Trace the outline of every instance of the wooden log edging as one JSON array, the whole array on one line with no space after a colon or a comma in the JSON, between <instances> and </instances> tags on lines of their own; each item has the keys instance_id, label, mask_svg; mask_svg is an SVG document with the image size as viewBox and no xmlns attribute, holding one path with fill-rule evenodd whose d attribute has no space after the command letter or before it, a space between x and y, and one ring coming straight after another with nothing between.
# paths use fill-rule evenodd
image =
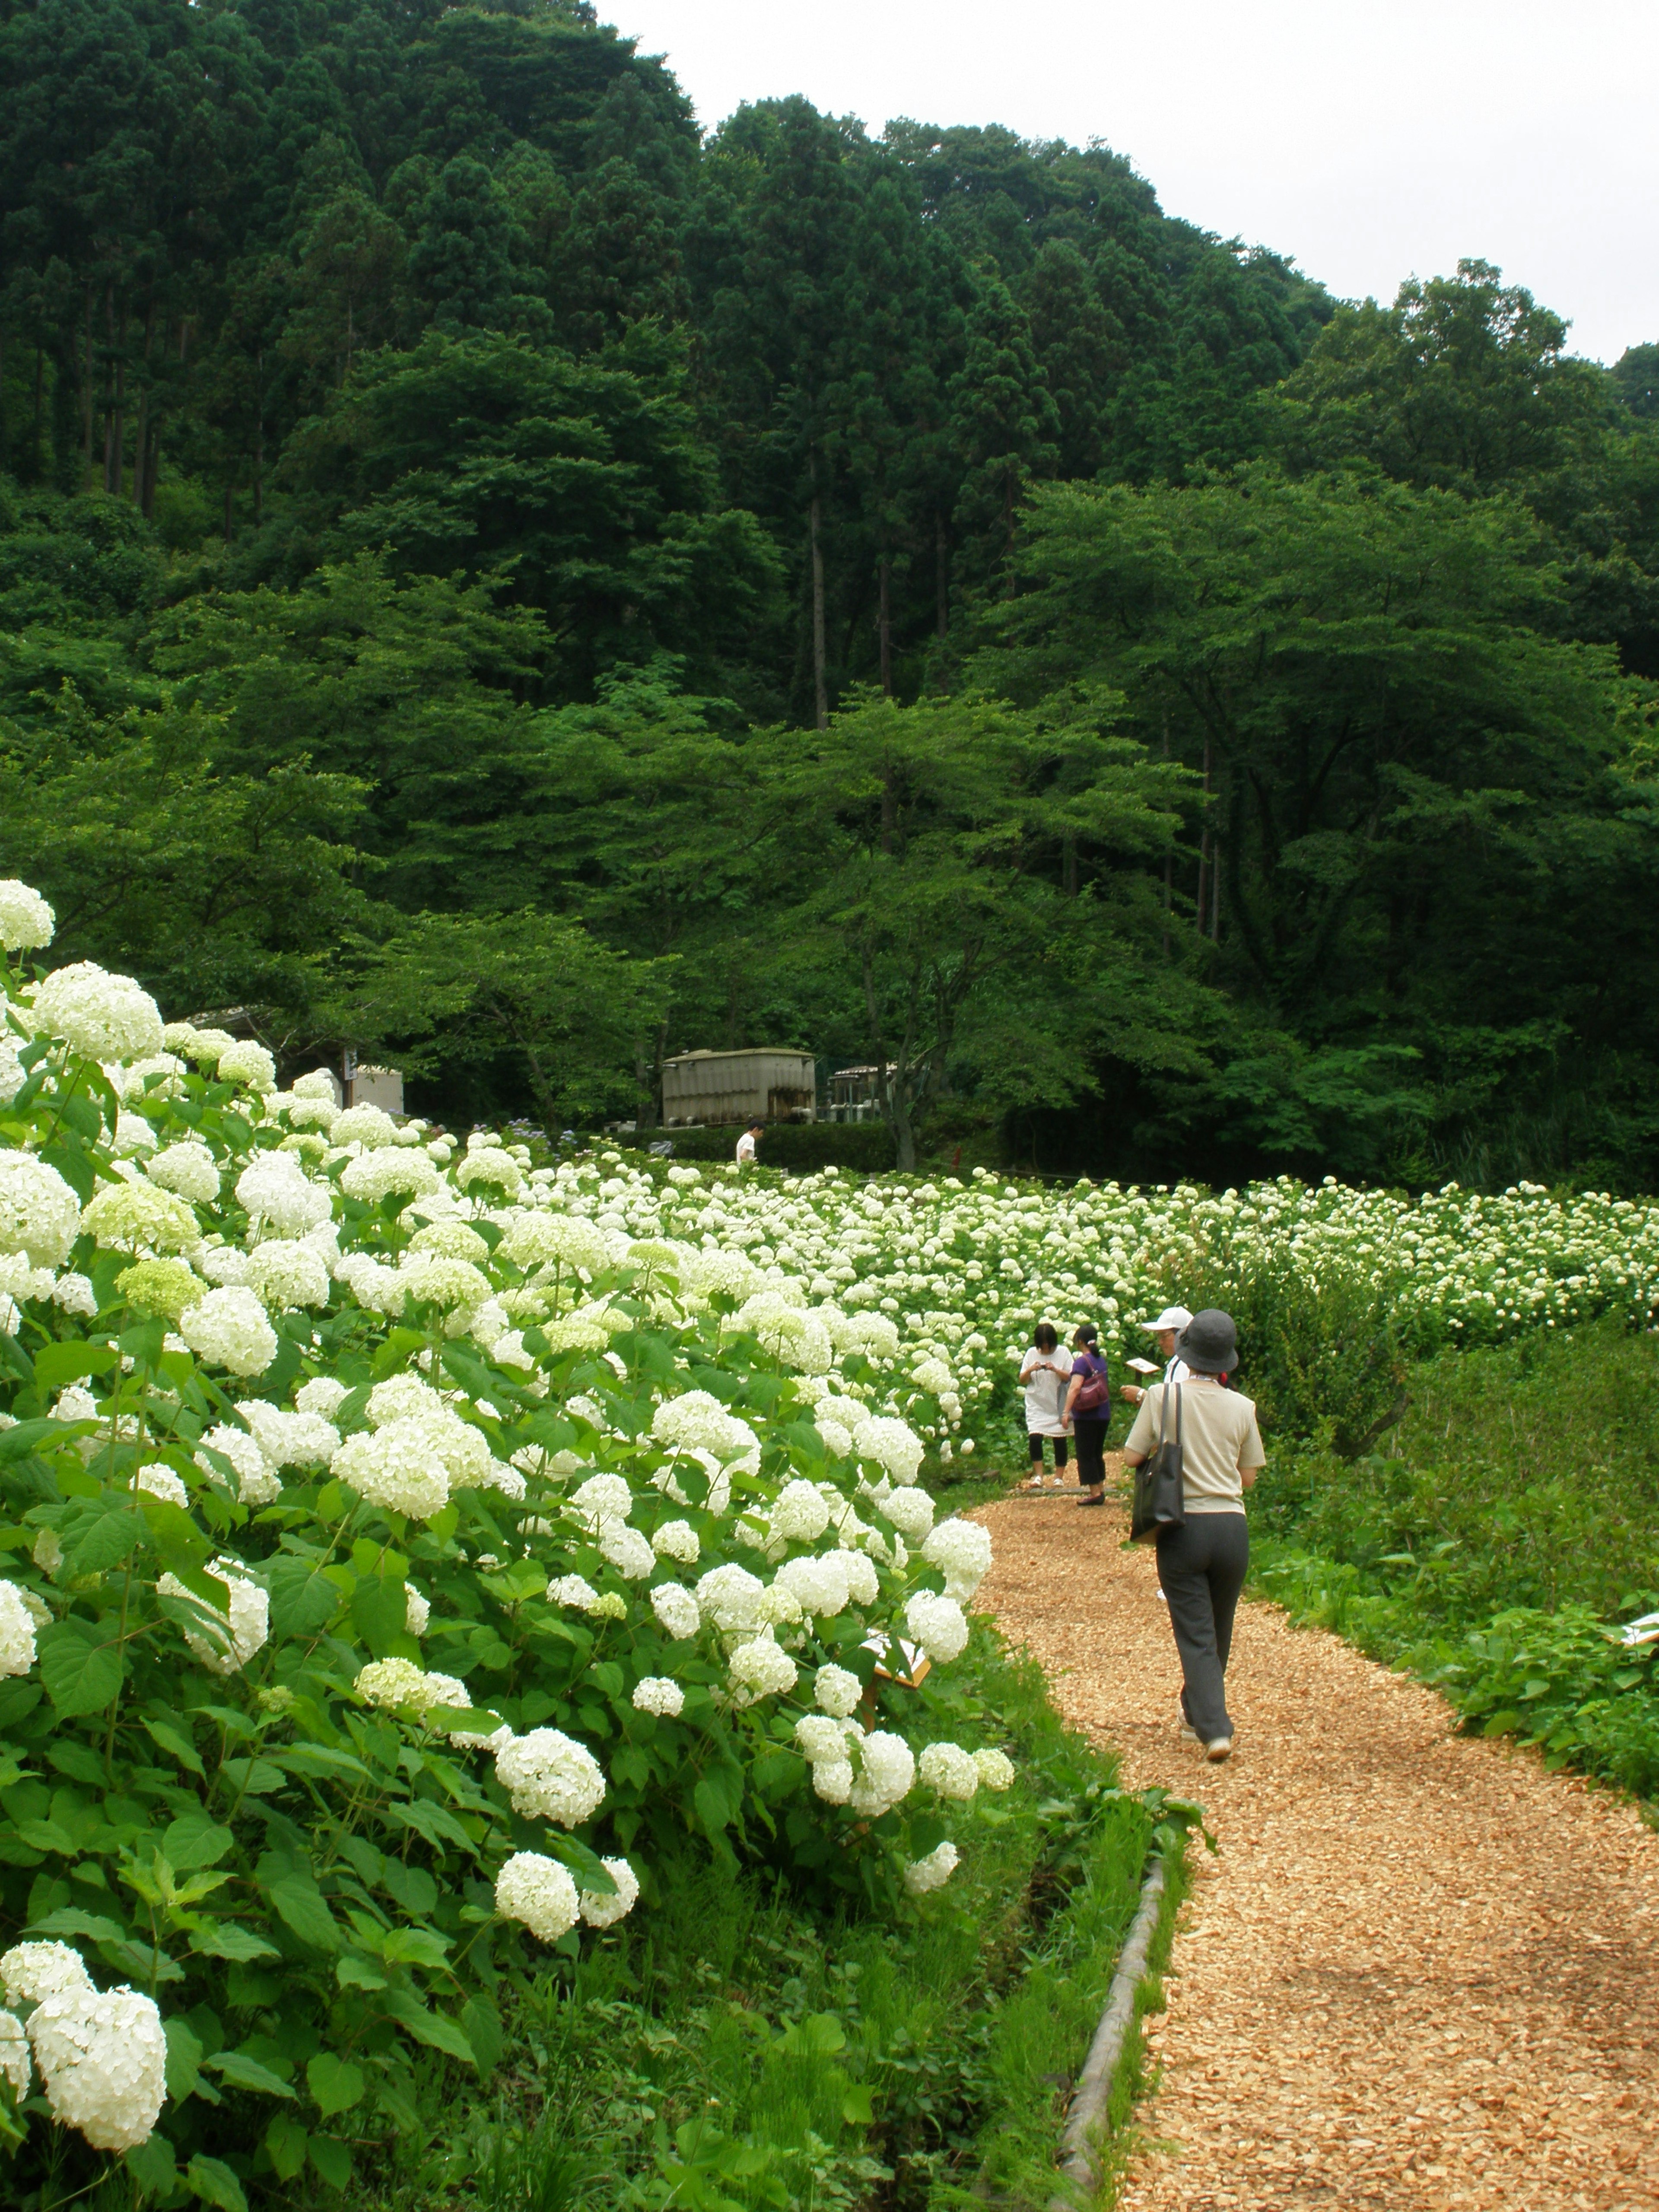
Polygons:
<instances>
[{"instance_id":1,"label":"wooden log edging","mask_svg":"<svg viewBox=\"0 0 1659 2212\"><path fill-rule=\"evenodd\" d=\"M1139 1905L1121 1952L1105 2006L1076 2087L1063 2135L1060 2172L1084 2192L1098 2187L1101 2176L1094 2144L1104 2118L1127 2035L1134 2020L1136 1992L1146 1972L1166 1885L1166 1861L1161 1854L1154 1858L1142 1887ZM1077 2212L1077 2199L1058 2193L1050 2201L1049 2212Z\"/></svg>"}]
</instances>

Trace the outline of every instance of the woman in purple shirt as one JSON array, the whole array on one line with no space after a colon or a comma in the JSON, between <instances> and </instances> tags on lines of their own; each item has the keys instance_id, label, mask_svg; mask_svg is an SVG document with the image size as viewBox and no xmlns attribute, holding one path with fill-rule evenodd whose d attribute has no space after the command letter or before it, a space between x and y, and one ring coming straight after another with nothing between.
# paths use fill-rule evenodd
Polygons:
<instances>
[{"instance_id":1,"label":"woman in purple shirt","mask_svg":"<svg viewBox=\"0 0 1659 2212\"><path fill-rule=\"evenodd\" d=\"M1064 1413L1075 1437L1079 1481L1088 1487L1088 1494L1079 1501L1082 1507L1102 1507L1104 1503L1104 1446L1112 1409L1108 1364L1098 1350L1098 1332L1091 1323L1078 1328L1073 1339L1074 1356Z\"/></svg>"}]
</instances>

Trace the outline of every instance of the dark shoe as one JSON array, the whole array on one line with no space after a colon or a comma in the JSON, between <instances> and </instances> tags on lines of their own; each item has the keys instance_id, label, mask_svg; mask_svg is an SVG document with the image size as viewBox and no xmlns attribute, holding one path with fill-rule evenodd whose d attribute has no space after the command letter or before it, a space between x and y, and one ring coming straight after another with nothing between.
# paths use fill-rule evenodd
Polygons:
<instances>
[{"instance_id":1,"label":"dark shoe","mask_svg":"<svg viewBox=\"0 0 1659 2212\"><path fill-rule=\"evenodd\" d=\"M1105 1500L1103 1496L1085 1498L1080 1502L1080 1509L1104 1507Z\"/></svg>"}]
</instances>

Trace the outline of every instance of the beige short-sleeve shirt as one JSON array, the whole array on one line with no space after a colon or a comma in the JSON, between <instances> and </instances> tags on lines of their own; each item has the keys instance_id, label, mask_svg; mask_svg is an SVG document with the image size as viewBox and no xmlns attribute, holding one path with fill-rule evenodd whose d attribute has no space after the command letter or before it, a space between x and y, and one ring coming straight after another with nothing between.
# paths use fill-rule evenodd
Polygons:
<instances>
[{"instance_id":1,"label":"beige short-sleeve shirt","mask_svg":"<svg viewBox=\"0 0 1659 2212\"><path fill-rule=\"evenodd\" d=\"M1253 1401L1238 1392L1210 1385L1189 1383L1180 1388L1183 1481L1187 1513L1244 1512L1242 1471L1254 1471L1266 1464ZM1175 1389L1158 1383L1147 1389L1123 1449L1145 1458L1157 1449L1164 1424L1163 1404L1167 1389L1170 1399L1167 1433L1175 1436Z\"/></svg>"}]
</instances>

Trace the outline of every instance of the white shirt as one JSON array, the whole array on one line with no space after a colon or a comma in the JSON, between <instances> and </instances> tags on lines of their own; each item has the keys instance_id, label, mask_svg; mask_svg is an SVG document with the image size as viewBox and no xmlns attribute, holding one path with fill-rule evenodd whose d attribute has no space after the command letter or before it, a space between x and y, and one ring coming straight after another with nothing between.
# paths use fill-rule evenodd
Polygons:
<instances>
[{"instance_id":1,"label":"white shirt","mask_svg":"<svg viewBox=\"0 0 1659 2212\"><path fill-rule=\"evenodd\" d=\"M739 1166L753 1164L756 1159L756 1139L751 1132L745 1130L739 1138L736 1149L736 1164Z\"/></svg>"},{"instance_id":2,"label":"white shirt","mask_svg":"<svg viewBox=\"0 0 1659 2212\"><path fill-rule=\"evenodd\" d=\"M1070 1355L1061 1350L1045 1354L1034 1347L1025 1353L1019 1376L1024 1387L1027 1435L1060 1437L1066 1433L1063 1415L1066 1386L1073 1365Z\"/></svg>"},{"instance_id":3,"label":"white shirt","mask_svg":"<svg viewBox=\"0 0 1659 2212\"><path fill-rule=\"evenodd\" d=\"M1163 1378L1164 1384L1177 1384L1191 1379L1193 1371L1178 1355L1172 1355L1166 1365Z\"/></svg>"}]
</instances>

